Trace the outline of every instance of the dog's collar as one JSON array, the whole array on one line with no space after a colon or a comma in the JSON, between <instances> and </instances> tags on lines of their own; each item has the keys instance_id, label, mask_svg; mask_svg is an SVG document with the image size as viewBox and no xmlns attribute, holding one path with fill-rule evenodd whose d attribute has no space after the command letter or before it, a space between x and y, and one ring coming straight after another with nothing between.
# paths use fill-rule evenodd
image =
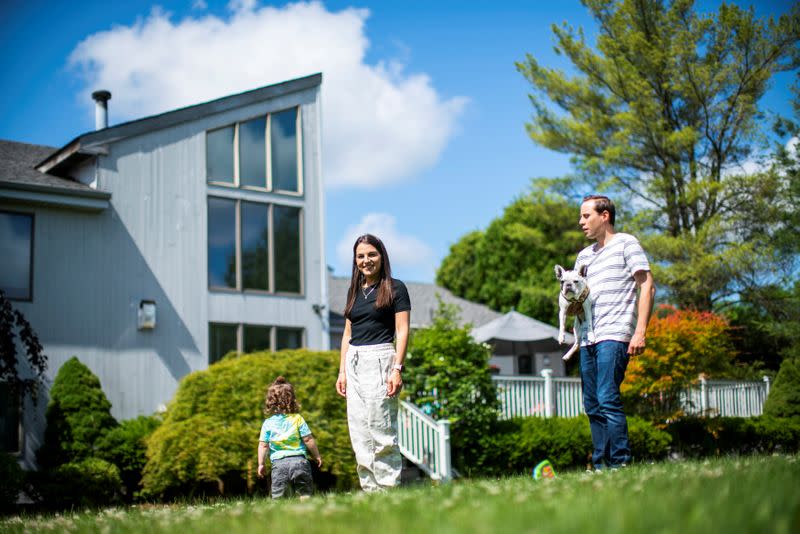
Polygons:
<instances>
[{"instance_id":1,"label":"dog's collar","mask_svg":"<svg viewBox=\"0 0 800 534\"><path fill-rule=\"evenodd\" d=\"M589 294L589 287L585 286L583 290L574 300L570 300L562 291L561 294L566 300L570 302L574 302L583 303L587 298Z\"/></svg>"}]
</instances>

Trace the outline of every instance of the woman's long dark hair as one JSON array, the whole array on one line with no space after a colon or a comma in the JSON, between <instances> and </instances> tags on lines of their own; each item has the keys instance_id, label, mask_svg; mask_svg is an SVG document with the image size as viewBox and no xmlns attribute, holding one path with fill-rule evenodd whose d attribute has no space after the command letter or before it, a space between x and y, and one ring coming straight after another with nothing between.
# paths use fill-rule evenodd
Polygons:
<instances>
[{"instance_id":1,"label":"woman's long dark hair","mask_svg":"<svg viewBox=\"0 0 800 534\"><path fill-rule=\"evenodd\" d=\"M359 244L365 243L371 245L376 248L381 257L381 268L377 290L377 294L375 308L380 309L390 306L394 300L394 296L392 286L391 269L388 254L382 241L377 237L371 234L365 234L357 238L353 246L353 256L351 281L347 296L344 317L349 318L357 296L365 280L365 276L358 269L356 258L356 250Z\"/></svg>"}]
</instances>

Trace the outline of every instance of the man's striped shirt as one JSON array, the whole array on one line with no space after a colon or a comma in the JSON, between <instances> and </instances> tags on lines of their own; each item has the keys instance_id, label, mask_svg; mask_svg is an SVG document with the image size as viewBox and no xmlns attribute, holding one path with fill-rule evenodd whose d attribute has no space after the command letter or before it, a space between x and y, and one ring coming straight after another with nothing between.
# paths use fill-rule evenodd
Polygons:
<instances>
[{"instance_id":1,"label":"man's striped shirt","mask_svg":"<svg viewBox=\"0 0 800 534\"><path fill-rule=\"evenodd\" d=\"M650 271L649 263L641 246L637 239L631 235L617 232L601 249L597 243L586 248L579 253L575 265L576 271L582 265L588 266L587 277L592 305L595 342L610 340L625 342L629 342L635 329L637 312L636 308L637 288L633 275L639 271ZM582 346L589 345L587 335L589 326L584 322L579 333Z\"/></svg>"}]
</instances>

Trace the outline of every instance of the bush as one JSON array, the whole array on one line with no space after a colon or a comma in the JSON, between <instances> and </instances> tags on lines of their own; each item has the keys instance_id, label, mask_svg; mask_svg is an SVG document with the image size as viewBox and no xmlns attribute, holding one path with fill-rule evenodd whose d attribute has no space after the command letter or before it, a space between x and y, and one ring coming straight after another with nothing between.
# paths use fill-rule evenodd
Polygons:
<instances>
[{"instance_id":1,"label":"bush","mask_svg":"<svg viewBox=\"0 0 800 534\"><path fill-rule=\"evenodd\" d=\"M671 423L667 428L673 439L673 450L685 456L699 457L729 454L769 454L777 451L786 452L795 452L800 450L800 420L796 419L777 418L769 416L747 418L725 417L704 418L700 417L686 417Z\"/></svg>"},{"instance_id":2,"label":"bush","mask_svg":"<svg viewBox=\"0 0 800 534\"><path fill-rule=\"evenodd\" d=\"M15 458L7 453L0 453L0 480L2 480L2 484L0 484L0 511L5 511L13 508L17 500L19 493L23 490L24 484L24 475Z\"/></svg>"},{"instance_id":3,"label":"bush","mask_svg":"<svg viewBox=\"0 0 800 534\"><path fill-rule=\"evenodd\" d=\"M190 493L219 493L227 495L253 489L256 479L258 434L264 418L263 407L267 386L280 374L294 385L301 410L316 439L325 462L321 476L328 479L321 487L328 485L342 489L354 487L357 481L353 454L346 422L346 402L336 394L334 386L340 355L336 352L312 352L305 349L272 353L259 353L221 361L206 370L192 373L182 380L161 424L147 440L147 461L142 482L144 495L150 497L168 497Z\"/></svg>"},{"instance_id":4,"label":"bush","mask_svg":"<svg viewBox=\"0 0 800 534\"><path fill-rule=\"evenodd\" d=\"M457 326L455 307L444 304L440 298L439 307L431 327L418 330L413 334L410 345L408 359L409 372L405 378L405 397L435 417L449 419L452 425L451 436L453 463L463 474L469 475L481 453L479 441L497 420L499 403L488 365L490 351L488 347L473 340L470 334L470 328Z\"/></svg>"},{"instance_id":5,"label":"bush","mask_svg":"<svg viewBox=\"0 0 800 534\"><path fill-rule=\"evenodd\" d=\"M779 371L771 388L764 406L764 414L776 417L787 417L800 418L800 357L786 357L781 364Z\"/></svg>"},{"instance_id":6,"label":"bush","mask_svg":"<svg viewBox=\"0 0 800 534\"><path fill-rule=\"evenodd\" d=\"M43 471L31 474L35 495L42 500L44 505L53 509L65 509L81 507L90 507L105 506L121 502L122 483L119 470L114 464L98 458L88 458L75 462L66 463L57 467L51 471Z\"/></svg>"},{"instance_id":7,"label":"bush","mask_svg":"<svg viewBox=\"0 0 800 534\"><path fill-rule=\"evenodd\" d=\"M147 460L145 439L160 425L162 419L158 416L141 416L134 419L123 421L97 441L97 453L99 457L116 465L119 469L127 499L131 500L139 489L143 470Z\"/></svg>"},{"instance_id":8,"label":"bush","mask_svg":"<svg viewBox=\"0 0 800 534\"><path fill-rule=\"evenodd\" d=\"M557 470L584 468L591 463L592 444L589 423L586 415L573 418L547 418L531 417L500 421L481 439L481 446L484 452L479 461L476 470L484 475L500 476L528 472L541 460L549 459ZM671 437L641 418L628 417L629 435L634 461L665 458Z\"/></svg>"},{"instance_id":9,"label":"bush","mask_svg":"<svg viewBox=\"0 0 800 534\"><path fill-rule=\"evenodd\" d=\"M665 305L658 308L650 324L647 343L644 353L630 360L621 390L624 401L632 413L660 422L679 417L682 413L680 394L697 382L700 372L710 377L725 373L732 368L734 350L728 322L722 317L713 313L690 310L679 310Z\"/></svg>"},{"instance_id":10,"label":"bush","mask_svg":"<svg viewBox=\"0 0 800 534\"><path fill-rule=\"evenodd\" d=\"M95 455L95 444L107 431L117 425L110 412L111 405L101 387L99 379L82 363L76 357L72 357L59 369L50 392L50 398L46 413L46 426L43 446L37 453L39 465L43 468L51 468L65 463L78 461Z\"/></svg>"}]
</instances>

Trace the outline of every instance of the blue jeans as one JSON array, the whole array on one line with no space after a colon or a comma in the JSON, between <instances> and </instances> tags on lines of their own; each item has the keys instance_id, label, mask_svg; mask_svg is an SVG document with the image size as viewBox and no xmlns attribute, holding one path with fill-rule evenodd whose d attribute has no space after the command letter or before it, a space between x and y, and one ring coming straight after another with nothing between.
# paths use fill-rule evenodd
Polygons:
<instances>
[{"instance_id":1,"label":"blue jeans","mask_svg":"<svg viewBox=\"0 0 800 534\"><path fill-rule=\"evenodd\" d=\"M620 396L620 385L623 381L629 358L627 353L628 343L613 341L602 341L593 345L582 346L580 350L581 364L581 373L584 408L589 419L593 445L592 462L595 468L614 467L630 462L631 457L627 423Z\"/></svg>"}]
</instances>

